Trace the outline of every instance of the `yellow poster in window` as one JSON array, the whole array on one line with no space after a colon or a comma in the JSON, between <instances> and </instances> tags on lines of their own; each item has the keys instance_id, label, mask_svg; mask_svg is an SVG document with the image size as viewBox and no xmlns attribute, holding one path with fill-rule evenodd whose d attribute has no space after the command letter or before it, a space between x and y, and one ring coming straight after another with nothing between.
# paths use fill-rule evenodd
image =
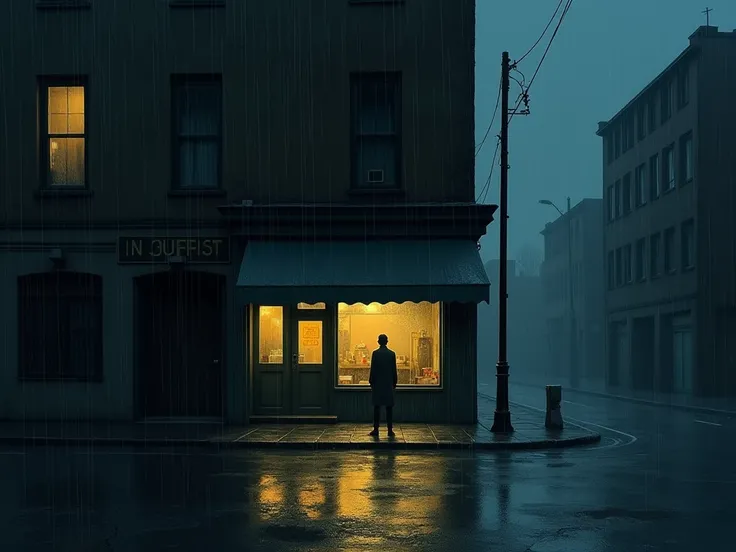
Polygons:
<instances>
[{"instance_id":1,"label":"yellow poster in window","mask_svg":"<svg viewBox=\"0 0 736 552\"><path fill-rule=\"evenodd\" d=\"M299 364L322 364L322 343L323 339L322 332L322 321L298 321L298 327L299 341L298 346L299 360Z\"/></svg>"}]
</instances>

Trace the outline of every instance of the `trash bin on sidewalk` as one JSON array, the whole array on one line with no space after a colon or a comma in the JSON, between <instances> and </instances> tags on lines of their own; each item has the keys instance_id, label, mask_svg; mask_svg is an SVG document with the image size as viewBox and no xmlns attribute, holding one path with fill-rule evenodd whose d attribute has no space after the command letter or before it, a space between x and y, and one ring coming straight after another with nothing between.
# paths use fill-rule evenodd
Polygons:
<instances>
[{"instance_id":1,"label":"trash bin on sidewalk","mask_svg":"<svg viewBox=\"0 0 736 552\"><path fill-rule=\"evenodd\" d=\"M563 429L563 421L561 413L562 389L560 385L546 385L546 410L545 427L548 429Z\"/></svg>"}]
</instances>

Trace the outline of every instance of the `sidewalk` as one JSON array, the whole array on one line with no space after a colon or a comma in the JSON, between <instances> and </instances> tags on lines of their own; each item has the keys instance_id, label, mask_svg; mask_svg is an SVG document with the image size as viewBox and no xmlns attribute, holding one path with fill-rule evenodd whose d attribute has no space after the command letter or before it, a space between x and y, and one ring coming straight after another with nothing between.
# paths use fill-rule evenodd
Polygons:
<instances>
[{"instance_id":1,"label":"sidewalk","mask_svg":"<svg viewBox=\"0 0 736 552\"><path fill-rule=\"evenodd\" d=\"M565 390L636 403L681 409L695 412L719 414L736 415L736 397L695 397L687 395L629 389L613 386L607 386L604 382L592 381L581 383L576 387L571 387L569 378L562 376L539 376L543 383L530 381L509 381L516 385L539 388L543 388L548 384L562 385L563 389L563 397Z\"/></svg>"},{"instance_id":2,"label":"sidewalk","mask_svg":"<svg viewBox=\"0 0 736 552\"><path fill-rule=\"evenodd\" d=\"M412 449L523 450L566 447L591 444L600 441L600 435L568 422L562 431L549 431L544 428L544 414L531 410L515 407L513 423L515 431L512 435L496 435L490 432L495 405L493 401L479 397L479 424L472 425L397 424L394 428L396 435L394 439L387 438L385 427L381 429L379 439L368 436L371 429L370 424L342 423L331 425L289 425L267 424L236 427L217 424L175 423L146 424L142 423L40 422L0 422L0 444L35 446L53 445L58 446L209 447L215 449L253 449L264 448L287 449L385 449L408 450Z\"/></svg>"}]
</instances>

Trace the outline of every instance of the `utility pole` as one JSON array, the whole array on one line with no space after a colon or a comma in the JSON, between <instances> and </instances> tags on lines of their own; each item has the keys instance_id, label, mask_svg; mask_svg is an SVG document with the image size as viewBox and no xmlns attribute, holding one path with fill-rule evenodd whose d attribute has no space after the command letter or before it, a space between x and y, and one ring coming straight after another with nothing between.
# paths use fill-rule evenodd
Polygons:
<instances>
[{"instance_id":1,"label":"utility pole","mask_svg":"<svg viewBox=\"0 0 736 552\"><path fill-rule=\"evenodd\" d=\"M509 390L508 386L509 368L507 357L507 290L508 238L507 234L508 218L508 137L510 72L511 66L508 52L502 53L501 104L501 121L500 144L501 153L500 194L500 255L499 278L499 353L496 368L497 385L494 421L491 431L495 433L509 433L513 432L509 407Z\"/></svg>"},{"instance_id":2,"label":"utility pole","mask_svg":"<svg viewBox=\"0 0 736 552\"><path fill-rule=\"evenodd\" d=\"M709 24L710 18L710 13L714 10L706 6L706 9L701 12L701 13L705 14L706 18L706 26L710 26L710 22Z\"/></svg>"},{"instance_id":3,"label":"utility pole","mask_svg":"<svg viewBox=\"0 0 736 552\"><path fill-rule=\"evenodd\" d=\"M577 335L574 304L573 257L572 228L571 201L567 196L567 214L568 254L568 282L569 304L569 352L571 387L577 387L578 383L577 362L577 348L576 333Z\"/></svg>"}]
</instances>

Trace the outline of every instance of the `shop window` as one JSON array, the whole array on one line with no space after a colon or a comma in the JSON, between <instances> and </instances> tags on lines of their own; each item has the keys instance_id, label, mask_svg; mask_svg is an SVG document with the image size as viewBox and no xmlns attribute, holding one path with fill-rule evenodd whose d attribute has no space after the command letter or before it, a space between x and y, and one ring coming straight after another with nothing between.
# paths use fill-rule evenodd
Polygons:
<instances>
[{"instance_id":1,"label":"shop window","mask_svg":"<svg viewBox=\"0 0 736 552\"><path fill-rule=\"evenodd\" d=\"M50 188L83 188L87 185L86 168L86 135L85 84L83 78L66 80L55 80L45 81L41 89L43 105L41 112L43 118L41 128L41 149L45 158L45 185Z\"/></svg>"},{"instance_id":2,"label":"shop window","mask_svg":"<svg viewBox=\"0 0 736 552\"><path fill-rule=\"evenodd\" d=\"M381 304L377 303L348 305L344 303L338 304L338 385L368 385L372 351L378 347L377 342L378 335L385 334L389 337L388 347L396 353L399 385L439 386L441 381L440 352L440 304L427 302L415 303L398 303Z\"/></svg>"},{"instance_id":3,"label":"shop window","mask_svg":"<svg viewBox=\"0 0 736 552\"><path fill-rule=\"evenodd\" d=\"M102 300L101 296L102 280L100 276L73 272L52 272L23 276L18 279L19 303L19 352L20 356L19 375L21 379L90 381L99 380L102 376Z\"/></svg>"},{"instance_id":4,"label":"shop window","mask_svg":"<svg viewBox=\"0 0 736 552\"><path fill-rule=\"evenodd\" d=\"M321 365L323 362L323 322L319 320L300 320L298 323L299 340L298 345L298 360L299 364L316 364Z\"/></svg>"},{"instance_id":5,"label":"shop window","mask_svg":"<svg viewBox=\"0 0 736 552\"><path fill-rule=\"evenodd\" d=\"M283 326L284 318L283 307L279 306L260 306L258 315L259 349L259 364L283 364Z\"/></svg>"}]
</instances>

